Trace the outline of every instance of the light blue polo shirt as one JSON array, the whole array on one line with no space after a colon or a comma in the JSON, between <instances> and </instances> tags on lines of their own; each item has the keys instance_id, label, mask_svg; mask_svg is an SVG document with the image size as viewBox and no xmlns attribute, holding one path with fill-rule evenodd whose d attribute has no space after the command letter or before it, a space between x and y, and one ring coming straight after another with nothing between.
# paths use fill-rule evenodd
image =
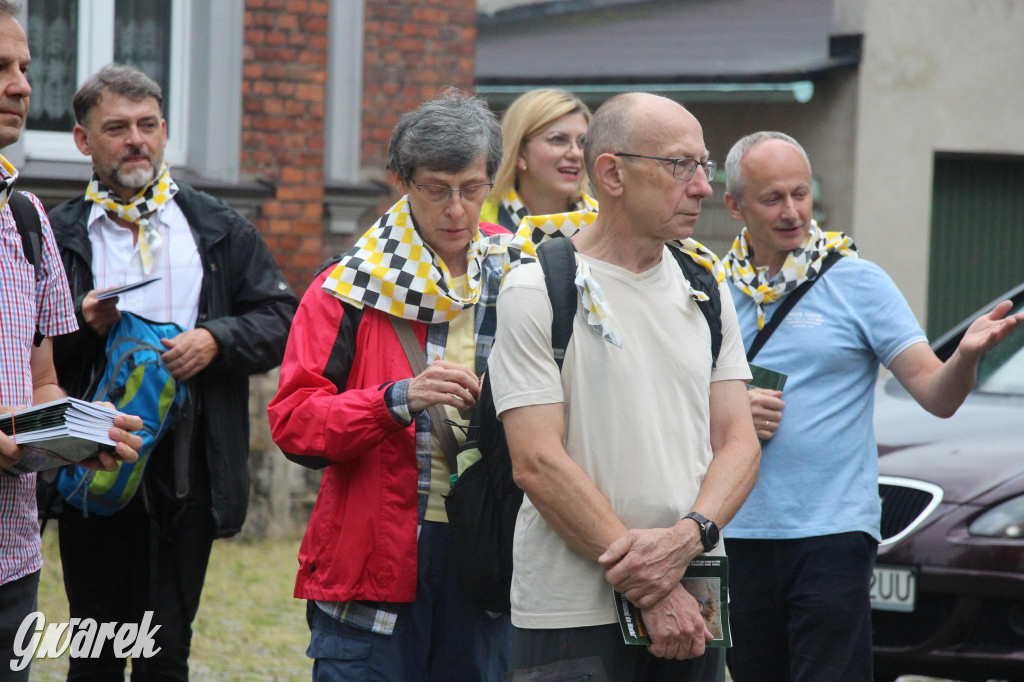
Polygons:
<instances>
[{"instance_id":1,"label":"light blue polo shirt","mask_svg":"<svg viewBox=\"0 0 1024 682\"><path fill-rule=\"evenodd\" d=\"M756 539L792 539L861 530L880 540L880 504L877 481L877 452L873 428L874 390L880 363L887 367L906 347L927 339L910 308L890 277L879 266L859 258L843 257L796 304L752 362L789 375L783 394L786 405L776 436L763 444L758 483L737 515L723 531L726 537ZM734 286L732 292L746 349L757 333L756 310L752 299ZM766 306L766 320L770 320L784 298Z\"/></svg>"}]
</instances>

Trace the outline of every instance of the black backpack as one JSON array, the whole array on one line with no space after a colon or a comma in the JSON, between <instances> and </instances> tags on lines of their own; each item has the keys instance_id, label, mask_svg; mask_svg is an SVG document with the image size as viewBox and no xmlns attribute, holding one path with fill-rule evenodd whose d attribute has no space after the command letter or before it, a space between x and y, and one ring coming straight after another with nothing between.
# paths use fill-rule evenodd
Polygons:
<instances>
[{"instance_id":1,"label":"black backpack","mask_svg":"<svg viewBox=\"0 0 1024 682\"><path fill-rule=\"evenodd\" d=\"M497 418L490 387L489 375L485 375L478 402L469 427L467 440L458 454L479 452L480 458L457 477L444 501L452 536L453 555L462 586L472 601L487 611L505 613L510 612L510 590L512 574L512 547L516 520L524 493L513 481L511 461L502 424ZM571 335L578 304L577 290L574 281L576 269L575 250L569 238L555 238L541 245L537 250L552 307L552 352L560 371ZM716 363L722 342L721 303L717 279L702 266L678 249L669 248L692 287L708 295L708 301L697 302L711 330L712 367Z\"/></svg>"}]
</instances>

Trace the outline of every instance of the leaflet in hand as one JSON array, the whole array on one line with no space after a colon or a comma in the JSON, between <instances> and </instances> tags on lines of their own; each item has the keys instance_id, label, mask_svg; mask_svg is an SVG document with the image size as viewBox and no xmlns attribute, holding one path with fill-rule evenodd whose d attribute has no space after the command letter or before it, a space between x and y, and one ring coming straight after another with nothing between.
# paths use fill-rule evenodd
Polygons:
<instances>
[{"instance_id":1,"label":"leaflet in hand","mask_svg":"<svg viewBox=\"0 0 1024 682\"><path fill-rule=\"evenodd\" d=\"M746 387L750 388L760 388L764 389L782 391L785 385L788 375L753 364L748 364L753 377Z\"/></svg>"},{"instance_id":2,"label":"leaflet in hand","mask_svg":"<svg viewBox=\"0 0 1024 682\"><path fill-rule=\"evenodd\" d=\"M123 293L146 286L161 279L160 277L155 277L117 287L97 293L96 300L101 301L118 296Z\"/></svg>"},{"instance_id":3,"label":"leaflet in hand","mask_svg":"<svg viewBox=\"0 0 1024 682\"><path fill-rule=\"evenodd\" d=\"M16 475L58 467L68 463L76 463L95 456L102 446L112 451L115 444L108 436L115 417L122 413L114 409L73 398L64 398L0 416L0 430L22 448L21 460L7 471Z\"/></svg>"},{"instance_id":4,"label":"leaflet in hand","mask_svg":"<svg viewBox=\"0 0 1024 682\"><path fill-rule=\"evenodd\" d=\"M699 555L691 562L682 579L683 586L694 598L700 606L703 618L714 639L706 643L706 647L732 647L728 613L728 560L727 556ZM640 610L621 594L613 591L617 616L624 641L627 645L651 645L651 640Z\"/></svg>"}]
</instances>

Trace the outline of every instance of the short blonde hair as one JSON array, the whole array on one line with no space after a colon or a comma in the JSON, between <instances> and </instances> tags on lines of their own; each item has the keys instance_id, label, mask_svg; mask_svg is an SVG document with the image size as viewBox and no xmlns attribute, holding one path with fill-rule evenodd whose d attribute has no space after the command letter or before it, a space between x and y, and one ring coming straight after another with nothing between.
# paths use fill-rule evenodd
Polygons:
<instances>
[{"instance_id":1,"label":"short blonde hair","mask_svg":"<svg viewBox=\"0 0 1024 682\"><path fill-rule=\"evenodd\" d=\"M571 93L561 89L536 89L523 94L512 103L502 118L503 160L496 174L490 199L500 201L515 185L518 159L523 143L564 115L577 113L582 114L589 126L591 113L588 107L577 97ZM580 194L587 183L587 176L585 171L581 169L579 189ZM579 200L579 194L572 199Z\"/></svg>"}]
</instances>

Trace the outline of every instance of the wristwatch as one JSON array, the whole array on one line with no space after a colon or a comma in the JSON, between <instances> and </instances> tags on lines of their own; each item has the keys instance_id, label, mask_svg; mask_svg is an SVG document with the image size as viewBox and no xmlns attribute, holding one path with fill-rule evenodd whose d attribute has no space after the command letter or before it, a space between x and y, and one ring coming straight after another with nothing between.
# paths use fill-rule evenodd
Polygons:
<instances>
[{"instance_id":1,"label":"wristwatch","mask_svg":"<svg viewBox=\"0 0 1024 682\"><path fill-rule=\"evenodd\" d=\"M705 553L711 551L718 546L720 539L720 533L719 529L715 523L696 512L690 512L682 518L690 518L697 523L700 529L700 535L703 548Z\"/></svg>"}]
</instances>

